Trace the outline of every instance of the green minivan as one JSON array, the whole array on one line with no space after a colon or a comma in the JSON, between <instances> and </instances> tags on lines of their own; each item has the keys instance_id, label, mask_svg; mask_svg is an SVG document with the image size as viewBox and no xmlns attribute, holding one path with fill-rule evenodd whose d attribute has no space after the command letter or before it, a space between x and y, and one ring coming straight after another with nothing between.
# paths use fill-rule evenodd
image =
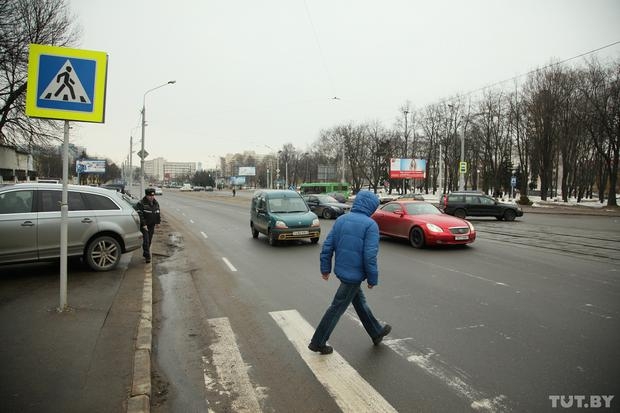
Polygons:
<instances>
[{"instance_id":1,"label":"green minivan","mask_svg":"<svg viewBox=\"0 0 620 413\"><path fill-rule=\"evenodd\" d=\"M267 236L271 246L275 245L280 241L304 239L309 239L313 243L317 243L320 236L320 226L319 219L315 213L311 212L301 195L291 190L256 190L252 198L251 207L250 227L253 238L258 238L260 232Z\"/></svg>"}]
</instances>

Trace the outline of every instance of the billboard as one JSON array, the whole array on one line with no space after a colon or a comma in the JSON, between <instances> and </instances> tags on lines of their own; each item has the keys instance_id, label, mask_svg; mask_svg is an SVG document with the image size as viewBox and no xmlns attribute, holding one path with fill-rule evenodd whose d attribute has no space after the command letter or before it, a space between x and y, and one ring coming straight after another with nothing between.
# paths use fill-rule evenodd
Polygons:
<instances>
[{"instance_id":1,"label":"billboard","mask_svg":"<svg viewBox=\"0 0 620 413\"><path fill-rule=\"evenodd\" d=\"M105 160L76 160L76 173L82 174L85 173L106 173L105 166Z\"/></svg>"},{"instance_id":2,"label":"billboard","mask_svg":"<svg viewBox=\"0 0 620 413\"><path fill-rule=\"evenodd\" d=\"M241 176L256 176L255 167L239 167L239 170L238 175Z\"/></svg>"},{"instance_id":3,"label":"billboard","mask_svg":"<svg viewBox=\"0 0 620 413\"><path fill-rule=\"evenodd\" d=\"M390 178L404 178L409 179L422 178L422 179L426 177L426 159L390 158Z\"/></svg>"},{"instance_id":4,"label":"billboard","mask_svg":"<svg viewBox=\"0 0 620 413\"><path fill-rule=\"evenodd\" d=\"M232 185L236 185L241 186L246 184L245 176L233 176L229 178L229 184Z\"/></svg>"}]
</instances>

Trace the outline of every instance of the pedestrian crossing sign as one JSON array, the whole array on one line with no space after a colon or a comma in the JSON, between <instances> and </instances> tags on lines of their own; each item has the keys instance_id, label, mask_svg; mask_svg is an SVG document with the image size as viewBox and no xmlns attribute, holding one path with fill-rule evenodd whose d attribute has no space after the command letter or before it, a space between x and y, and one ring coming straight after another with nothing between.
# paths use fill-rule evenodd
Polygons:
<instances>
[{"instance_id":1,"label":"pedestrian crossing sign","mask_svg":"<svg viewBox=\"0 0 620 413\"><path fill-rule=\"evenodd\" d=\"M26 97L26 114L32 117L104 123L107 70L107 53L101 52L42 45L30 44L28 75L28 85Z\"/></svg>"}]
</instances>

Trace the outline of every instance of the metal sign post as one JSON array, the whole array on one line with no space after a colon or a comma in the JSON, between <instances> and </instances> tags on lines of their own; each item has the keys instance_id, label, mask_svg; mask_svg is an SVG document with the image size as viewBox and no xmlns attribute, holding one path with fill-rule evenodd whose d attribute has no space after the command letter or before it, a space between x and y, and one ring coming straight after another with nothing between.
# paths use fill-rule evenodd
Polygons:
<instances>
[{"instance_id":1,"label":"metal sign post","mask_svg":"<svg viewBox=\"0 0 620 413\"><path fill-rule=\"evenodd\" d=\"M69 134L69 121L65 120L64 125L63 154L62 165L63 163L63 180L61 200L61 213L60 236L60 302L59 311L65 311L67 308L67 280L68 224L68 156Z\"/></svg>"}]
</instances>

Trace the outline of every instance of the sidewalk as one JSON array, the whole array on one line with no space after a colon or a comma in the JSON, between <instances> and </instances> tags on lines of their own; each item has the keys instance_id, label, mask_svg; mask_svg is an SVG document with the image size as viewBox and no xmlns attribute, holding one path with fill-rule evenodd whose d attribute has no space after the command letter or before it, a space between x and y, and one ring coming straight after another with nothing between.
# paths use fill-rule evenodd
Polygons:
<instances>
[{"instance_id":1,"label":"sidewalk","mask_svg":"<svg viewBox=\"0 0 620 413\"><path fill-rule=\"evenodd\" d=\"M58 313L59 297L57 277L41 277L32 290L11 294L9 303L3 306L0 315L2 354L0 358L2 369L0 376L0 412L125 412L129 404L137 412L144 403L144 397L130 399L133 384L134 392L144 390L134 379L147 374L150 394L150 350L146 358L147 367L135 363L138 333L144 301L150 307L152 302L143 298L146 276L150 275L150 264L147 268L138 252L124 259L131 259L126 268L108 273L81 273L73 278L69 273L68 290L68 311ZM148 397L145 406L148 412ZM150 328L148 343L150 349Z\"/></svg>"}]
</instances>

